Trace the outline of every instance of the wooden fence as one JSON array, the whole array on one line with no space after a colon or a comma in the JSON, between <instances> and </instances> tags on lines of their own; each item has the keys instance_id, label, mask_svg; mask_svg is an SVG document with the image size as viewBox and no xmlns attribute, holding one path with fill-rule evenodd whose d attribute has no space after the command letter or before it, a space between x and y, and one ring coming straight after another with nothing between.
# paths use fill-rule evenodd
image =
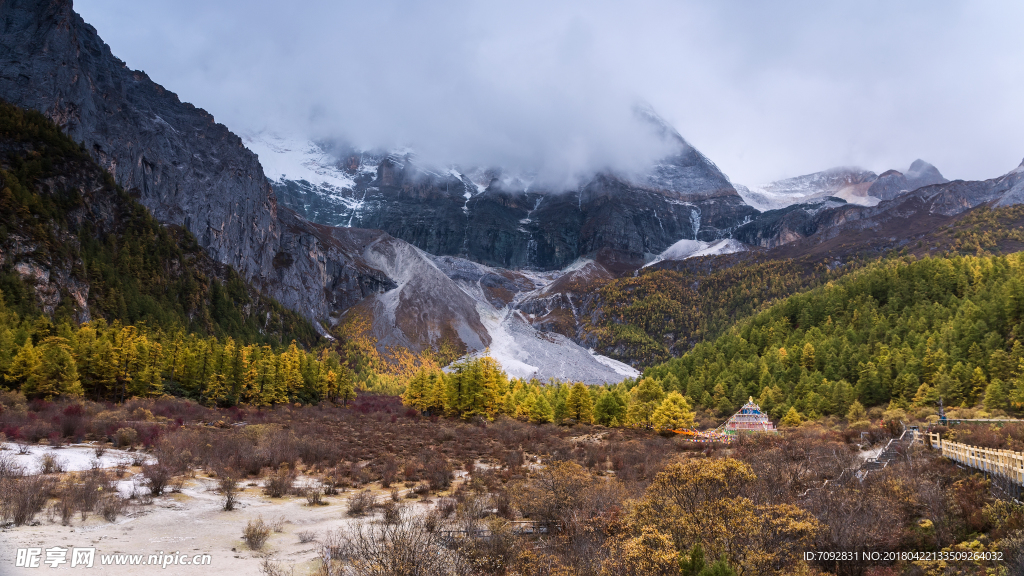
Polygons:
<instances>
[{"instance_id":1,"label":"wooden fence","mask_svg":"<svg viewBox=\"0 0 1024 576\"><path fill-rule=\"evenodd\" d=\"M938 433L928 433L929 443L932 448L941 451L942 456L950 459L963 465L987 472L993 475L1002 477L1018 485L1024 484L1024 453L1005 450L984 448L943 440Z\"/></svg>"}]
</instances>

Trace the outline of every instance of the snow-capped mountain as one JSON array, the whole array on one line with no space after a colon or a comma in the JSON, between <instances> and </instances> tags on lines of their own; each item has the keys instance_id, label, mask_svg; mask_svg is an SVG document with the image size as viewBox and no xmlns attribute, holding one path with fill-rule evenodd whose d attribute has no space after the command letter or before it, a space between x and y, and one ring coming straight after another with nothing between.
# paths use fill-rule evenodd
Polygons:
<instances>
[{"instance_id":1,"label":"snow-capped mountain","mask_svg":"<svg viewBox=\"0 0 1024 576\"><path fill-rule=\"evenodd\" d=\"M432 254L459 256L493 267L555 271L602 249L614 249L639 266L683 238L709 242L728 237L734 229L758 213L745 203L722 172L651 110L638 108L638 120L649 124L674 152L639 173L623 174L599 172L570 189L537 182L531 175L495 167L430 166L419 161L411 151L372 153L262 134L249 136L244 142L263 162L280 204L319 224L383 230Z\"/></svg>"},{"instance_id":2,"label":"snow-capped mountain","mask_svg":"<svg viewBox=\"0 0 1024 576\"><path fill-rule=\"evenodd\" d=\"M735 186L738 192L748 204L763 212L785 208L797 204L814 204L828 197L840 198L848 203L863 206L874 206L883 200L889 200L901 194L912 191L924 186L948 182L934 166L918 158L904 174L893 169L879 175L859 168L839 167L815 173L785 179L758 186L748 187L740 185Z\"/></svg>"},{"instance_id":3,"label":"snow-capped mountain","mask_svg":"<svg viewBox=\"0 0 1024 576\"><path fill-rule=\"evenodd\" d=\"M877 177L875 173L855 168L840 167L806 175L789 178L750 188L742 186L736 187L739 193L747 203L762 211L774 210L795 204L808 203L831 196L841 198L851 203L871 206L878 203L878 199L868 196L867 190Z\"/></svg>"}]
</instances>

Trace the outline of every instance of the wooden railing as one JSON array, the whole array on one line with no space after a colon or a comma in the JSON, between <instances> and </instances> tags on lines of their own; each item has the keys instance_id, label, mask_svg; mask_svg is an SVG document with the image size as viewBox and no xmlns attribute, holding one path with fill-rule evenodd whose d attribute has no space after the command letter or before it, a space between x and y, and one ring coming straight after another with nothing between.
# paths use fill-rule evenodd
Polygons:
<instances>
[{"instance_id":1,"label":"wooden railing","mask_svg":"<svg viewBox=\"0 0 1024 576\"><path fill-rule=\"evenodd\" d=\"M941 451L942 456L950 459L963 465L1006 478L1018 484L1024 484L1024 453L1005 450L984 448L943 440L938 433L928 433L929 445L933 448Z\"/></svg>"}]
</instances>

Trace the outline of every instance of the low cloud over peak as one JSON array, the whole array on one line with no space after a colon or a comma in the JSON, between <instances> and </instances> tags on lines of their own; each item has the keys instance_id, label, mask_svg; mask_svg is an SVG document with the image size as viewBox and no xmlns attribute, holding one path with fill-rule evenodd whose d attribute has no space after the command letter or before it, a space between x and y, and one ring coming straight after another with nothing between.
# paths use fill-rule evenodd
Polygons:
<instances>
[{"instance_id":1,"label":"low cloud over peak","mask_svg":"<svg viewBox=\"0 0 1024 576\"><path fill-rule=\"evenodd\" d=\"M1015 164L1024 148L1024 118L1017 103L1024 97L1024 50L1012 28L1024 6L953 2L865 3L841 7L789 0L767 6L645 0L627 5L607 1L482 3L465 0L350 2L314 0L288 5L268 0L76 0L76 7L120 57L239 132L268 131L342 140L364 148L409 146L426 161L448 164L505 166L564 178L594 169L632 170L662 155L665 143L634 118L633 104L647 100L690 141L737 182L758 183L817 171L829 166L858 165L879 172L926 156L952 178L991 178Z\"/></svg>"}]
</instances>

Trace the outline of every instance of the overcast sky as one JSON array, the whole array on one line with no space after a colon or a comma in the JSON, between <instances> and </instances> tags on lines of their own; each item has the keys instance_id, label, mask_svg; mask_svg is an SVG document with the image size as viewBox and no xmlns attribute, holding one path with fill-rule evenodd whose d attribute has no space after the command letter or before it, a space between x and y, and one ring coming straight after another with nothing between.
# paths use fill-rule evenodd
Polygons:
<instances>
[{"instance_id":1,"label":"overcast sky","mask_svg":"<svg viewBox=\"0 0 1024 576\"><path fill-rule=\"evenodd\" d=\"M879 172L892 168L903 170L918 156L933 163L949 178L984 179L1007 173L1024 159L1024 46L1020 34L1024 3L1016 1L725 1L634 0L630 2L527 0L508 2L363 0L359 2L316 0L75 0L75 7L123 60L240 133L261 130L345 139L359 146L410 146L434 161L520 166L629 167L661 152L632 121L631 103L647 101L735 182L752 185L841 165L856 165Z\"/></svg>"}]
</instances>

